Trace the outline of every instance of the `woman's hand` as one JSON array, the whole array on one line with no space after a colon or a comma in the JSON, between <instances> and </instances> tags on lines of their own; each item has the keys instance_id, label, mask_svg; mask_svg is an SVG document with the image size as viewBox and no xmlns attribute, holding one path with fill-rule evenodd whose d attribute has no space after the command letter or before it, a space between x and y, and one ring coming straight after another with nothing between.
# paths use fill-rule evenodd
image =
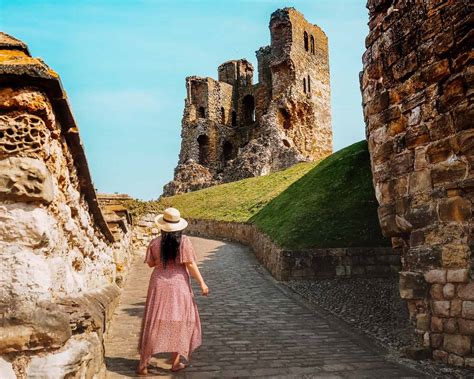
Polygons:
<instances>
[{"instance_id":1,"label":"woman's hand","mask_svg":"<svg viewBox=\"0 0 474 379\"><path fill-rule=\"evenodd\" d=\"M209 290L208 286L204 283L201 284L202 296L208 296L209 292Z\"/></svg>"}]
</instances>

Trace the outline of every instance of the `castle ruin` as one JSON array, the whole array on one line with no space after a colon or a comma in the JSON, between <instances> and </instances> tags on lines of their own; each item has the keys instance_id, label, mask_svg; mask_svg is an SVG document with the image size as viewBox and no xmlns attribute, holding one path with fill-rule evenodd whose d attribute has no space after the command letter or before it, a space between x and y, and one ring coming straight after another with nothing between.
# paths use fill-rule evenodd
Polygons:
<instances>
[{"instance_id":1,"label":"castle ruin","mask_svg":"<svg viewBox=\"0 0 474 379\"><path fill-rule=\"evenodd\" d=\"M218 67L218 80L193 76L186 78L187 95L182 123L182 142L178 165L175 170L174 179L163 188L165 196L196 190L218 184L266 174L289 167L299 162L318 160L332 153L332 144L328 50L327 37L321 29L305 20L304 16L293 8L285 8L273 12L270 22L271 45L260 48L256 53L258 64L258 83L253 83L254 67L245 59L227 61Z\"/></svg>"}]
</instances>

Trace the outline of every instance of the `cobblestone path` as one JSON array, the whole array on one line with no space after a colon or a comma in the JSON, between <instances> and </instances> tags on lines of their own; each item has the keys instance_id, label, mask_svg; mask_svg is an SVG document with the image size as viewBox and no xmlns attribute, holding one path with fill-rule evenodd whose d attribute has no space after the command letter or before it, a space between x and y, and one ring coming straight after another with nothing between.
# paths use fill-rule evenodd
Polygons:
<instances>
[{"instance_id":1,"label":"cobblestone path","mask_svg":"<svg viewBox=\"0 0 474 379\"><path fill-rule=\"evenodd\" d=\"M340 378L391 378L423 377L420 373L385 358L382 351L370 341L348 329L347 325L317 309L310 307L290 290L279 284L260 266L251 252L243 245L199 238L191 238L197 251L201 271L210 289L209 298L201 297L198 289L194 287L203 326L203 345L195 351L189 368L175 376L189 378L225 377ZM108 378L133 377L138 360L136 348L142 313L149 277L151 271L140 259L134 263L121 297L121 303L115 314L106 342L106 362L108 370ZM165 353L152 360L154 367L148 371L158 377L171 377L167 357Z\"/></svg>"}]
</instances>

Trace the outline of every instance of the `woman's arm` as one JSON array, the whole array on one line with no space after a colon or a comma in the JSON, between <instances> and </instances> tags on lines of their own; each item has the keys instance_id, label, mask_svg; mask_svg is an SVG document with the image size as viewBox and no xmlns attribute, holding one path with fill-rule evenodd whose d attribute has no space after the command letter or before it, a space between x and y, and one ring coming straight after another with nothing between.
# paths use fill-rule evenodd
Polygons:
<instances>
[{"instance_id":1,"label":"woman's arm","mask_svg":"<svg viewBox=\"0 0 474 379\"><path fill-rule=\"evenodd\" d=\"M194 262L186 262L185 264L187 269L190 274L198 283L201 288L203 296L207 296L209 294L209 290L202 277L198 267L196 263Z\"/></svg>"}]
</instances>

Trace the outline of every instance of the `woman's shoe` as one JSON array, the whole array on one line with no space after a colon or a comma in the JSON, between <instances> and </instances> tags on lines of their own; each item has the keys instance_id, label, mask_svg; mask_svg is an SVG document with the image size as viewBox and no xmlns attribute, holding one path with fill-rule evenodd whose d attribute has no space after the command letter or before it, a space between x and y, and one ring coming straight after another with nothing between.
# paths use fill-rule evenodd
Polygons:
<instances>
[{"instance_id":1,"label":"woman's shoe","mask_svg":"<svg viewBox=\"0 0 474 379\"><path fill-rule=\"evenodd\" d=\"M178 365L172 367L171 370L171 371L176 372L184 369L188 366L182 363L178 363Z\"/></svg>"},{"instance_id":2,"label":"woman's shoe","mask_svg":"<svg viewBox=\"0 0 474 379\"><path fill-rule=\"evenodd\" d=\"M148 371L147 368L141 369L137 368L136 372L138 376L146 376L148 375Z\"/></svg>"}]
</instances>

